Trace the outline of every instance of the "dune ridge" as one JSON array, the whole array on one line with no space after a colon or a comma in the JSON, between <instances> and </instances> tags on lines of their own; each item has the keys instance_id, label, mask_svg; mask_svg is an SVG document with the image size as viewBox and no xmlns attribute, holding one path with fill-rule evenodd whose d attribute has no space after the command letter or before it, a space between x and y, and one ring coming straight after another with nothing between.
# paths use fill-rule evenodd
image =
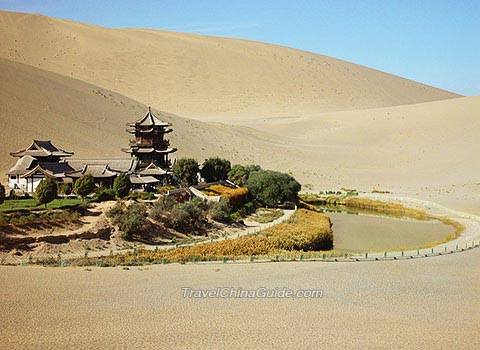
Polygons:
<instances>
[{"instance_id":1,"label":"dune ridge","mask_svg":"<svg viewBox=\"0 0 480 350\"><path fill-rule=\"evenodd\" d=\"M326 56L280 46L251 41L145 29L111 29L37 15L0 11L1 57L85 81L122 94L160 109L194 119L242 124L245 119L314 114L327 111L373 108L424 102L459 97L455 94L365 67Z\"/></svg>"},{"instance_id":2,"label":"dune ridge","mask_svg":"<svg viewBox=\"0 0 480 350\"><path fill-rule=\"evenodd\" d=\"M175 157L190 156L200 161L212 155L225 157L236 163L257 163L266 168L292 173L304 186L304 190L309 191L346 187L369 191L375 188L413 195L420 194L431 200L441 197L443 203L450 203L454 197L461 202L459 208L468 210L478 206L480 164L478 158L480 147L477 136L480 132L480 97L461 98L403 106L354 111L334 112L294 118L276 118L251 121L248 126L230 125L223 123L202 122L159 111L161 118L173 123L174 131L170 136L172 144L179 149ZM9 152L21 149L30 143L33 138L53 140L58 146L75 152L76 157L127 157L119 150L128 144L129 136L125 131L125 124L142 116L147 106L119 94L78 80L0 58L0 113L3 123L0 133L3 141L0 145L0 168L3 173L15 163Z\"/></svg>"}]
</instances>

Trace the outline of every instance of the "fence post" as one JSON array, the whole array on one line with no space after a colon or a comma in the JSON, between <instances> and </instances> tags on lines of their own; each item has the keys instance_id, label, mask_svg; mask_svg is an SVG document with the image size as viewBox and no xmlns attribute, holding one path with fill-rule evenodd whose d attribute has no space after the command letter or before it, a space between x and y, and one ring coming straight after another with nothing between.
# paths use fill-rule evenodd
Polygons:
<instances>
[{"instance_id":1,"label":"fence post","mask_svg":"<svg viewBox=\"0 0 480 350\"><path fill-rule=\"evenodd\" d=\"M368 257L368 252L366 252L365 255L365 259L369 258Z\"/></svg>"}]
</instances>

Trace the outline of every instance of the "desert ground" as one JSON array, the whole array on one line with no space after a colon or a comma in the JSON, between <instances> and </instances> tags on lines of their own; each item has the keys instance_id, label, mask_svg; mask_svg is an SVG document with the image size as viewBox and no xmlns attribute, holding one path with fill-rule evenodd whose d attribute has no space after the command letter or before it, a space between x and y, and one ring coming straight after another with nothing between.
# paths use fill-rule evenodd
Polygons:
<instances>
[{"instance_id":1,"label":"desert ground","mask_svg":"<svg viewBox=\"0 0 480 350\"><path fill-rule=\"evenodd\" d=\"M317 348L412 349L477 349L480 345L478 334L480 323L478 295L480 291L479 248L465 252L431 258L392 262L338 263L189 264L158 265L149 267L115 268L93 268L89 271L83 268L1 267L0 313L2 348L35 349L43 348L56 349L71 347L78 349L140 348L145 349L167 349L176 348L247 349L268 348ZM321 299L183 299L181 287L201 289L223 287L260 288L320 289L325 293Z\"/></svg>"}]
</instances>

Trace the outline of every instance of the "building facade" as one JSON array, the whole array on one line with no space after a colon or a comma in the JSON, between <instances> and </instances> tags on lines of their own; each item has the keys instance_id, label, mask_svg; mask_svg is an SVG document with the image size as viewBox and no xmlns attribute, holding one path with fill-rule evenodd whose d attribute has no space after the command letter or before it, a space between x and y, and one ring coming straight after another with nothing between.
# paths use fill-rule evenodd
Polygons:
<instances>
[{"instance_id":1,"label":"building facade","mask_svg":"<svg viewBox=\"0 0 480 350\"><path fill-rule=\"evenodd\" d=\"M9 153L18 159L16 163L7 173L9 187L19 192L33 193L42 179L47 178L53 178L60 183L74 183L79 177L89 174L94 178L94 182L99 186L110 188L113 184L114 179L121 173L128 174L133 188L139 190L149 190L161 185L165 185L168 181L168 177L171 173L171 162L169 155L177 150L169 146L169 141L165 139L165 135L172 131L170 124L161 120L154 115L149 107L147 114L138 120L129 124L128 132L134 135L134 139L130 141L130 147L122 150L130 154L130 158L120 159L78 159L72 158L74 153L63 150L57 147L50 141L34 140L30 146L21 151Z\"/></svg>"}]
</instances>

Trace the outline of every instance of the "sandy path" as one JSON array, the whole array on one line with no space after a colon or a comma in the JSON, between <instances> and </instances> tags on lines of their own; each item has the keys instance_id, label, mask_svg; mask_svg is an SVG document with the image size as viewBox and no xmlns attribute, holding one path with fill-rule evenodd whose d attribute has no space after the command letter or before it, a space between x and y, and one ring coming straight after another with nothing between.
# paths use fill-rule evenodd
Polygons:
<instances>
[{"instance_id":1,"label":"sandy path","mask_svg":"<svg viewBox=\"0 0 480 350\"><path fill-rule=\"evenodd\" d=\"M479 349L480 307L480 248L463 253L433 258L392 262L319 264L313 263L215 264L159 265L146 268L93 268L89 271L79 268L0 267L0 349L93 349L190 349L194 348L227 349L357 348L362 349ZM181 287L213 288L222 287L261 288L316 288L324 291L323 299L183 299Z\"/></svg>"}]
</instances>

